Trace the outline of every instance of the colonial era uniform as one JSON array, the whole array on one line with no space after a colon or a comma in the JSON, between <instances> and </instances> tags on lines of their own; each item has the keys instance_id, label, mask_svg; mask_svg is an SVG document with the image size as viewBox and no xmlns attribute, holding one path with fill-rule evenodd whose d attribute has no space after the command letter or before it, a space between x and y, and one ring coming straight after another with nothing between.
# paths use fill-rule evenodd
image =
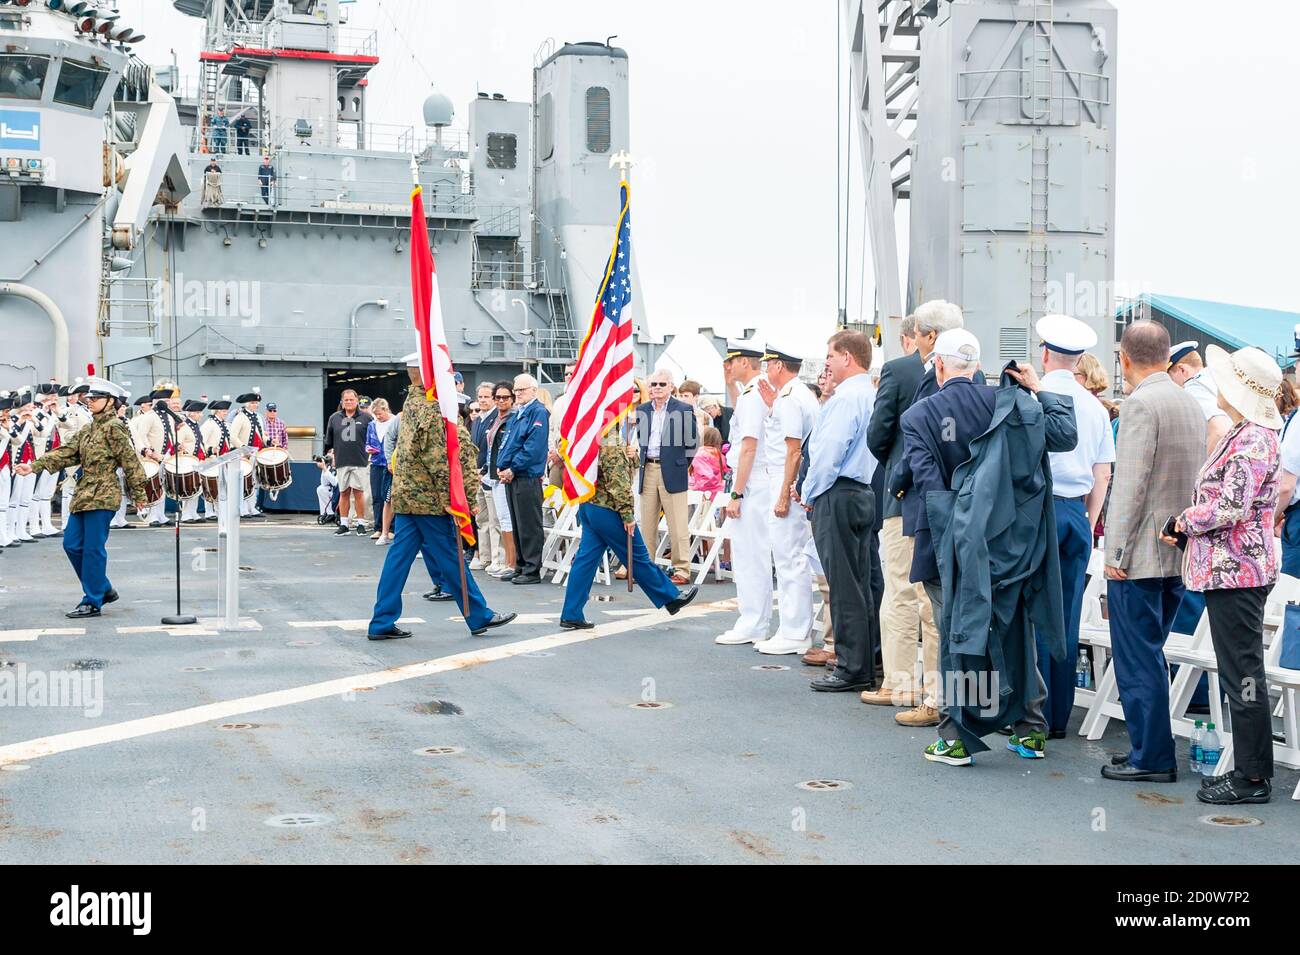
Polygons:
<instances>
[{"instance_id":1,"label":"colonial era uniform","mask_svg":"<svg viewBox=\"0 0 1300 955\"><path fill-rule=\"evenodd\" d=\"M592 497L579 506L578 519L582 532L579 548L570 568L561 618L561 625L585 622L584 611L595 575L606 550L611 550L626 563L628 538L625 525L635 519L632 489L633 467L625 445L618 442L612 428L599 450L596 484ZM632 577L657 609L682 598L682 594L663 570L652 561L639 529L634 526L632 537Z\"/></svg>"},{"instance_id":2,"label":"colonial era uniform","mask_svg":"<svg viewBox=\"0 0 1300 955\"><path fill-rule=\"evenodd\" d=\"M453 594L471 632L487 626L495 618L470 573L466 570L469 607L463 605L456 538L459 531L450 512L449 478L450 472L447 459L445 423L438 404L429 400L421 386L412 384L405 402L393 463L393 480L390 498L394 514L394 540L388 548L368 634L378 637L391 631L402 611L401 596L417 551L424 554L431 578ZM473 474L472 442L462 435L461 466Z\"/></svg>"},{"instance_id":3,"label":"colonial era uniform","mask_svg":"<svg viewBox=\"0 0 1300 955\"><path fill-rule=\"evenodd\" d=\"M242 448L252 448L253 454L267 446L264 427L261 417L254 411L248 408L242 408L231 416L228 422L233 447ZM241 516L259 516L263 513L257 506L258 493L260 488L255 469L254 474L253 491L241 500ZM235 401L242 404L260 402L262 398L260 391L238 396Z\"/></svg>"},{"instance_id":4,"label":"colonial era uniform","mask_svg":"<svg viewBox=\"0 0 1300 955\"><path fill-rule=\"evenodd\" d=\"M185 416L179 424L178 431L182 453L191 455L201 461L205 458L200 420L199 416L206 406L205 402L195 401L186 401L183 407ZM188 523L201 521L198 509L201 495L196 495L182 504L182 521Z\"/></svg>"},{"instance_id":5,"label":"colonial era uniform","mask_svg":"<svg viewBox=\"0 0 1300 955\"><path fill-rule=\"evenodd\" d=\"M201 435L201 444L205 457L214 457L226 454L238 446L234 444L227 420L217 417L215 412L219 410L228 410L231 405L228 398L210 403L209 408L214 414L202 422L200 431ZM227 531L224 505L227 489L222 481L219 499L216 508L219 535L224 535Z\"/></svg>"},{"instance_id":6,"label":"colonial era uniform","mask_svg":"<svg viewBox=\"0 0 1300 955\"><path fill-rule=\"evenodd\" d=\"M18 414L10 439L11 467L33 463L37 456L37 435L32 418L31 397L29 392L19 392L14 402ZM37 478L35 474L14 477L8 504L9 538L19 542L32 542L36 539L28 531L28 514Z\"/></svg>"},{"instance_id":7,"label":"colonial era uniform","mask_svg":"<svg viewBox=\"0 0 1300 955\"><path fill-rule=\"evenodd\" d=\"M34 484L27 519L27 531L34 539L58 535L51 521L51 501L61 475L57 472L40 474ZM60 437L57 427L57 421L53 411L40 408L34 413L34 446L37 459L60 446ZM42 385L38 391L42 396L57 395L58 385Z\"/></svg>"},{"instance_id":8,"label":"colonial era uniform","mask_svg":"<svg viewBox=\"0 0 1300 955\"><path fill-rule=\"evenodd\" d=\"M91 425L78 431L72 443L50 452L32 464L34 473L47 473L67 468L80 468L78 486L71 505L71 515L63 539L64 549L83 587L83 599L69 617L97 616L104 602L112 602L117 596L106 574L107 548L110 521L120 502L121 494L116 472L121 467L134 498L140 500L145 492L145 475L126 433L117 423L115 412L109 407L95 415ZM91 390L112 396L121 391L110 383L92 379Z\"/></svg>"},{"instance_id":9,"label":"colonial era uniform","mask_svg":"<svg viewBox=\"0 0 1300 955\"><path fill-rule=\"evenodd\" d=\"M13 484L12 467L14 460L12 445L17 426L9 413L15 405L15 398L6 391L0 394L0 549L10 546L15 543L9 534L9 518L8 513L11 488Z\"/></svg>"},{"instance_id":10,"label":"colonial era uniform","mask_svg":"<svg viewBox=\"0 0 1300 955\"><path fill-rule=\"evenodd\" d=\"M60 444L66 446L71 442L77 432L91 423L93 417L81 403L68 401L58 418ZM75 473L65 471L62 486L61 508L62 524L65 529L71 513L71 503L76 487ZM82 385L82 379L78 378L74 387Z\"/></svg>"}]
</instances>

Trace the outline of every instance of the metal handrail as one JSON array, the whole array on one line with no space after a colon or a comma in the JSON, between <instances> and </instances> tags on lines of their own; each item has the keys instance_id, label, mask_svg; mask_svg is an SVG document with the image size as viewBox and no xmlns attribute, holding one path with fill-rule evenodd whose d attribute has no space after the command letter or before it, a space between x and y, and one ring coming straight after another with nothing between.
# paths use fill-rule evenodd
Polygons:
<instances>
[{"instance_id":1,"label":"metal handrail","mask_svg":"<svg viewBox=\"0 0 1300 955\"><path fill-rule=\"evenodd\" d=\"M223 167L220 182L223 200L210 206L217 207L260 205L271 208L293 205L333 211L370 210L410 212L411 179L350 179L318 175L311 171L297 172L291 157L287 163L281 153L272 160L276 178L268 184L266 199L262 195L262 183L255 164L261 162L257 156L244 157L213 155L219 165L237 163L248 168ZM432 217L445 216L474 219L480 212L473 195L460 192L459 183L425 180L424 201L427 214ZM205 165L201 161L193 165L199 187L195 196L202 202ZM484 207L494 212L501 207Z\"/></svg>"},{"instance_id":2,"label":"metal handrail","mask_svg":"<svg viewBox=\"0 0 1300 955\"><path fill-rule=\"evenodd\" d=\"M980 103L992 100L1013 100L1022 101L1031 97L1026 95L1020 85L1024 77L1035 71L1023 68L1005 68L994 70L971 70L958 72L959 86L957 101L963 103ZM1075 86L1082 92L1085 88L1084 79L1096 82L1097 98L1067 94L1064 81L1060 84L1061 88L1058 93L1054 82L1048 99L1061 102L1076 102L1097 106L1107 106L1111 104L1109 79L1105 74L1075 70L1052 70L1049 77L1075 77ZM977 96L962 88L976 77L993 75L995 79L988 92ZM992 93L997 80L1004 76L1017 78L1016 91L1009 93Z\"/></svg>"}]
</instances>

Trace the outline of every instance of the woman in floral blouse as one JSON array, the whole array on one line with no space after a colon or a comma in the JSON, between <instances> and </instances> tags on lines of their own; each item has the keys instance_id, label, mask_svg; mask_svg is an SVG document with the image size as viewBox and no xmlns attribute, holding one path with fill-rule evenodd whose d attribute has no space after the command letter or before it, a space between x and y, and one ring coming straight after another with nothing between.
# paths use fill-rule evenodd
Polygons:
<instances>
[{"instance_id":1,"label":"woman in floral blouse","mask_svg":"<svg viewBox=\"0 0 1300 955\"><path fill-rule=\"evenodd\" d=\"M1271 717L1263 659L1263 615L1266 598L1277 576L1277 560L1272 530L1278 493L1279 445L1277 431L1283 425L1274 399L1283 377L1275 361L1258 348L1245 348L1231 354L1211 344L1207 350L1207 362L1218 388L1218 404L1233 423L1199 473L1194 503L1177 518L1176 528L1187 535L1183 582L1189 590L1203 591L1221 683L1228 696L1236 767L1231 773L1206 780L1197 794L1200 801L1213 804L1262 803L1270 800L1273 759Z\"/></svg>"}]
</instances>

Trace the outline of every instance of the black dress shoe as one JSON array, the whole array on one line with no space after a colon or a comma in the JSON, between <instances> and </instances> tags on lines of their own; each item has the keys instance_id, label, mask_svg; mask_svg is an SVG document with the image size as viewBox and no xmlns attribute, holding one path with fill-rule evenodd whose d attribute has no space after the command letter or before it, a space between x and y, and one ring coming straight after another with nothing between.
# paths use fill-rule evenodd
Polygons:
<instances>
[{"instance_id":1,"label":"black dress shoe","mask_svg":"<svg viewBox=\"0 0 1300 955\"><path fill-rule=\"evenodd\" d=\"M539 574L525 574L523 575L516 575L511 578L511 583L517 585L522 585L537 584L542 582Z\"/></svg>"},{"instance_id":2,"label":"black dress shoe","mask_svg":"<svg viewBox=\"0 0 1300 955\"><path fill-rule=\"evenodd\" d=\"M677 598L666 603L665 608L670 615L674 615L693 601L698 594L698 587L693 586L681 592Z\"/></svg>"},{"instance_id":3,"label":"black dress shoe","mask_svg":"<svg viewBox=\"0 0 1300 955\"><path fill-rule=\"evenodd\" d=\"M1119 764L1104 765L1101 769L1101 775L1107 779L1123 781L1162 783L1173 783L1177 781L1177 769L1157 770L1143 770L1126 761Z\"/></svg>"},{"instance_id":4,"label":"black dress shoe","mask_svg":"<svg viewBox=\"0 0 1300 955\"><path fill-rule=\"evenodd\" d=\"M439 587L422 595L424 599L435 602L454 600L454 595L444 591Z\"/></svg>"},{"instance_id":5,"label":"black dress shoe","mask_svg":"<svg viewBox=\"0 0 1300 955\"><path fill-rule=\"evenodd\" d=\"M1056 740L1065 739L1067 736L1067 730L1051 730L1048 735L1050 739Z\"/></svg>"},{"instance_id":6,"label":"black dress shoe","mask_svg":"<svg viewBox=\"0 0 1300 955\"><path fill-rule=\"evenodd\" d=\"M368 640L379 640L407 638L413 636L411 631L402 629L396 626L393 626L376 634L368 634Z\"/></svg>"},{"instance_id":7,"label":"black dress shoe","mask_svg":"<svg viewBox=\"0 0 1300 955\"><path fill-rule=\"evenodd\" d=\"M562 620L558 621L562 629L569 630L585 630L594 628L595 624L585 620Z\"/></svg>"},{"instance_id":8,"label":"black dress shoe","mask_svg":"<svg viewBox=\"0 0 1300 955\"><path fill-rule=\"evenodd\" d=\"M874 683L864 681L847 681L834 674L828 674L810 682L810 688L815 691L832 692L843 692L875 689Z\"/></svg>"},{"instance_id":9,"label":"black dress shoe","mask_svg":"<svg viewBox=\"0 0 1300 955\"><path fill-rule=\"evenodd\" d=\"M120 599L118 593L111 588L105 595L102 600L102 604L105 605L116 602Z\"/></svg>"},{"instance_id":10,"label":"black dress shoe","mask_svg":"<svg viewBox=\"0 0 1300 955\"><path fill-rule=\"evenodd\" d=\"M1123 754L1117 754L1112 756L1110 761L1112 765L1118 766L1128 762L1131 756L1131 753L1125 753Z\"/></svg>"},{"instance_id":11,"label":"black dress shoe","mask_svg":"<svg viewBox=\"0 0 1300 955\"><path fill-rule=\"evenodd\" d=\"M79 619L93 617L97 617L101 615L101 610L88 603L82 603L76 607L73 611L68 612L65 616L71 619Z\"/></svg>"},{"instance_id":12,"label":"black dress shoe","mask_svg":"<svg viewBox=\"0 0 1300 955\"><path fill-rule=\"evenodd\" d=\"M499 627L508 624L518 617L516 612L511 612L507 614L495 613L489 621L480 627L471 630L472 636L478 636L484 634L487 630Z\"/></svg>"}]
</instances>

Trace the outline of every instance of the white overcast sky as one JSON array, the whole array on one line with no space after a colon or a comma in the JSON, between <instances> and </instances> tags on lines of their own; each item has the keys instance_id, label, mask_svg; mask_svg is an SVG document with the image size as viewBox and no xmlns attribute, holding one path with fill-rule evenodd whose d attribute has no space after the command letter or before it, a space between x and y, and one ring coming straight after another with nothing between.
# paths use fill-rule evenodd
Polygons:
<instances>
[{"instance_id":1,"label":"white overcast sky","mask_svg":"<svg viewBox=\"0 0 1300 955\"><path fill-rule=\"evenodd\" d=\"M836 311L836 0L739 0L634 2L630 0L474 0L360 0L350 6L351 26L378 29L381 64L372 75L370 118L378 123L417 124L430 79L457 104L457 125L465 125L468 102L479 89L528 101L534 52L543 41L601 40L613 33L630 58L632 152L643 164L632 174L635 239L648 318L657 332L687 334L704 324L732 334L747 326L816 343L833 329ZM1300 221L1300 70L1294 44L1300 32L1300 4L1239 4L1250 22L1228 23L1222 0L1112 0L1119 11L1117 274L1118 287L1300 311L1300 246L1295 225ZM202 21L181 16L164 0L120 0L123 19L150 35L136 52L153 64L169 63L174 49L184 74L196 74ZM861 251L861 209L851 225L849 318L871 310L872 278ZM709 354L682 341L679 356L693 366ZM851 194L863 195L855 172Z\"/></svg>"}]
</instances>

